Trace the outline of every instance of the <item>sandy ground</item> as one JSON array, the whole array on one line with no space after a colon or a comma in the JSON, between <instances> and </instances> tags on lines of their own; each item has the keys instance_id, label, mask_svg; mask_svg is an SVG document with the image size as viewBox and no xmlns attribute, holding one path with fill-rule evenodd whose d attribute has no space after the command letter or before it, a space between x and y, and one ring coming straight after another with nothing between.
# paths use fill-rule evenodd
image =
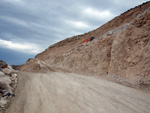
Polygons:
<instances>
[{"instance_id":1,"label":"sandy ground","mask_svg":"<svg viewBox=\"0 0 150 113\"><path fill-rule=\"evenodd\" d=\"M20 81L16 90L16 97L12 99L12 102L5 113L150 113L150 94L131 88L115 83L102 79L94 77L77 75L77 74L57 72L53 72L46 74L24 73L20 73L19 81Z\"/></svg>"}]
</instances>

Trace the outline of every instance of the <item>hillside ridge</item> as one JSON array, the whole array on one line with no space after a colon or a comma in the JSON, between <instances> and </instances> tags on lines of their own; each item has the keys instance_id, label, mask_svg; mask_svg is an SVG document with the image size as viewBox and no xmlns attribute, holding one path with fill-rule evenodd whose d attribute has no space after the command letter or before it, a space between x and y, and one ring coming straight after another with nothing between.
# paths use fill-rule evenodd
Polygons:
<instances>
[{"instance_id":1,"label":"hillside ridge","mask_svg":"<svg viewBox=\"0 0 150 113\"><path fill-rule=\"evenodd\" d=\"M92 31L90 31L87 33L82 34L67 38L54 44L48 47L50 48L59 47L65 45L66 42L70 42L75 41L80 39L81 41L81 42L90 37L91 36L98 37L96 35L98 34L96 33L101 34L103 34L111 30L115 27L117 27L126 23L128 23L133 19L139 14L149 7L150 3L150 2L146 2L142 4L138 6L137 6L134 8L132 8L118 16L113 19L109 21L105 24L97 28ZM36 55L36 57L44 52L46 51L43 51L43 52ZM91 33L93 32L96 34ZM101 33L97 33L99 32Z\"/></svg>"},{"instance_id":2,"label":"hillside ridge","mask_svg":"<svg viewBox=\"0 0 150 113\"><path fill-rule=\"evenodd\" d=\"M35 59L30 59L22 66L21 70L24 71L45 72L49 70L54 70L56 69L68 71L76 73L89 74L108 77L110 79L130 86L143 88L149 90L150 88L150 47L150 33L149 35L150 29L150 1L131 9L117 17L116 17L107 23L100 27L94 30L84 34L75 36L64 40L52 45L40 54L36 55ZM94 40L90 41L86 43L81 43L90 37L94 37Z\"/></svg>"}]
</instances>

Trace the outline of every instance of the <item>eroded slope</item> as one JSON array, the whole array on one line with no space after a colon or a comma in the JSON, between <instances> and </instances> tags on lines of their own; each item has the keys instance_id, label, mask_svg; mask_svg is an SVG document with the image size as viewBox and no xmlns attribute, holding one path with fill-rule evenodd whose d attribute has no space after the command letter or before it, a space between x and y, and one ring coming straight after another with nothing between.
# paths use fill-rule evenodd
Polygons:
<instances>
[{"instance_id":1,"label":"eroded slope","mask_svg":"<svg viewBox=\"0 0 150 113\"><path fill-rule=\"evenodd\" d=\"M36 65L40 66L40 62L48 65L56 66L56 67L71 71L71 72L88 74L91 73L102 76L106 76L113 79L125 84L136 86L149 89L150 87L150 33L150 2L146 3L128 11L117 17L112 20L101 27L95 30L85 34L66 39L51 46L43 52L37 55L35 59L29 60L26 64L22 66L22 71L32 71L37 72L42 71L43 67L35 69ZM81 44L79 43L92 36L96 38L92 41L87 43Z\"/></svg>"}]
</instances>

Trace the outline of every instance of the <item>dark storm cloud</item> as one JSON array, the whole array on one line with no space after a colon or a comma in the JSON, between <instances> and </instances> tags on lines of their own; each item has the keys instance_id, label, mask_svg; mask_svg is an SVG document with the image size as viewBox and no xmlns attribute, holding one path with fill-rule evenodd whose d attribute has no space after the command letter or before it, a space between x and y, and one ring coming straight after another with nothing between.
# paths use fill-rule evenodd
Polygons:
<instances>
[{"instance_id":1,"label":"dark storm cloud","mask_svg":"<svg viewBox=\"0 0 150 113\"><path fill-rule=\"evenodd\" d=\"M18 51L23 51L29 54L35 54L42 51L50 45L65 38L69 37L90 31L102 25L116 16L117 16L131 8L149 0L104 0L106 1L98 0L1 0L0 3L0 47L1 47L0 51L5 48Z\"/></svg>"},{"instance_id":2,"label":"dark storm cloud","mask_svg":"<svg viewBox=\"0 0 150 113\"><path fill-rule=\"evenodd\" d=\"M33 58L34 56L34 55L22 53L12 50L3 48L4 49L0 48L1 52L0 50L1 55L0 53L0 59L2 59L2 60L7 62L7 63L11 65L15 64L16 66L16 64L20 65L25 63L29 58Z\"/></svg>"}]
</instances>

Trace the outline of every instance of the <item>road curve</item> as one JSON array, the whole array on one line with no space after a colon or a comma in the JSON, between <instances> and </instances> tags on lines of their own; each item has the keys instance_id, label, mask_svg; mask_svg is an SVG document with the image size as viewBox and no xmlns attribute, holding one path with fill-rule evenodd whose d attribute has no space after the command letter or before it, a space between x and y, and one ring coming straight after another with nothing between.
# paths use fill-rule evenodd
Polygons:
<instances>
[{"instance_id":1,"label":"road curve","mask_svg":"<svg viewBox=\"0 0 150 113\"><path fill-rule=\"evenodd\" d=\"M150 113L150 94L131 88L115 83L102 79L94 77L78 75L77 74L57 72L53 72L45 74L25 73L20 73L18 86L16 90L16 97L13 98L11 103L5 113Z\"/></svg>"}]
</instances>

